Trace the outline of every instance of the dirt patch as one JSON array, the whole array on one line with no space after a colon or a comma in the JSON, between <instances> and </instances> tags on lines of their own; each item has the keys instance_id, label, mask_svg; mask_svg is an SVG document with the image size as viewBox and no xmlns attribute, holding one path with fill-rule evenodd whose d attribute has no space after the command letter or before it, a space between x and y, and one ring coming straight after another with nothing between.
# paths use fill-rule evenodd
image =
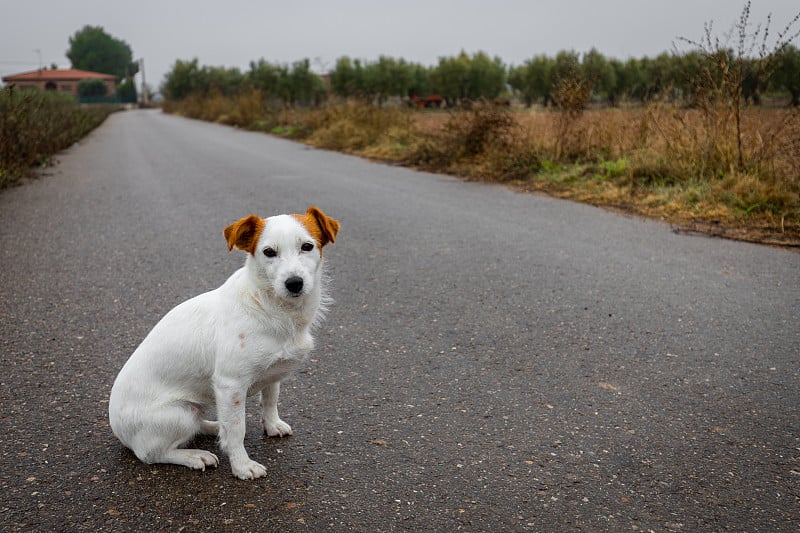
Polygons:
<instances>
[{"instance_id":1,"label":"dirt patch","mask_svg":"<svg viewBox=\"0 0 800 533\"><path fill-rule=\"evenodd\" d=\"M737 226L723 223L703 222L686 222L684 223L673 224L673 230L680 234L699 234L766 245L781 247L800 252L800 231L794 228L782 233L776 231L769 228L760 228Z\"/></svg>"}]
</instances>

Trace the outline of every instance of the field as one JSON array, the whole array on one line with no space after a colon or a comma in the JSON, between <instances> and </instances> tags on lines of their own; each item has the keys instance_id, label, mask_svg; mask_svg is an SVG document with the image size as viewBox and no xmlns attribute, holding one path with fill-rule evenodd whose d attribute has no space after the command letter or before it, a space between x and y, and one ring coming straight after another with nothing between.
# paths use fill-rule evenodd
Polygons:
<instances>
[{"instance_id":1,"label":"field","mask_svg":"<svg viewBox=\"0 0 800 533\"><path fill-rule=\"evenodd\" d=\"M435 172L455 174L466 179L502 182L524 191L535 191L667 221L680 231L696 231L733 238L789 246L800 246L800 113L789 107L750 107L739 110L723 105L690 108L663 102L633 107L589 109L504 108L482 103L452 111L421 112L400 107L379 107L352 100L313 109L267 110L256 91L231 99L219 94L167 104L167 111L297 139L312 145Z\"/></svg>"}]
</instances>

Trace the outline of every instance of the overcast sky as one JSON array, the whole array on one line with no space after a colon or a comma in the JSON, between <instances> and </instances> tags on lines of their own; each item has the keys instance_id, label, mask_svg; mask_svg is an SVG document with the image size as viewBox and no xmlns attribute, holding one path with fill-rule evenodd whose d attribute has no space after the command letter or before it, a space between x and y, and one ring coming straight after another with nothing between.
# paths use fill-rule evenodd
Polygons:
<instances>
[{"instance_id":1,"label":"overcast sky","mask_svg":"<svg viewBox=\"0 0 800 533\"><path fill-rule=\"evenodd\" d=\"M71 36L85 25L100 26L109 34L128 43L136 59L144 58L147 84L156 89L176 60L198 58L202 65L248 68L249 61L263 58L270 62L288 64L309 57L314 71L321 72L333 67L337 58L345 55L371 61L385 55L434 66L439 57L481 51L501 58L508 65L518 65L537 54L555 55L558 50L587 51L594 47L607 56L621 58L649 56L672 50L679 36L695 39L702 38L704 23L713 20L715 33L722 37L738 19L745 1L735 0L399 0L391 2L380 0L159 0L0 0L0 76L39 68L39 49L43 66L71 67L65 55ZM771 36L783 29L800 10L799 0L753 0L750 20L753 25L764 22L772 12ZM691 48L678 43L680 50Z\"/></svg>"}]
</instances>

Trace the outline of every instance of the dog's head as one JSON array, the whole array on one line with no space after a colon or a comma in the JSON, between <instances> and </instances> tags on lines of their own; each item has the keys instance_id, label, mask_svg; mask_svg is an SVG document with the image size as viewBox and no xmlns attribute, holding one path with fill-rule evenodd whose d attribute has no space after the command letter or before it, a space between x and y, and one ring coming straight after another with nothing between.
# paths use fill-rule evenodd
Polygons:
<instances>
[{"instance_id":1,"label":"dog's head","mask_svg":"<svg viewBox=\"0 0 800 533\"><path fill-rule=\"evenodd\" d=\"M255 215L250 215L225 228L224 235L228 243L229 252L235 247L249 253L248 263L253 267L258 278L266 288L281 298L288 299L298 298L308 294L318 288L320 268L322 260L322 248L329 243L333 243L339 230L338 221L325 215L320 209L311 206L304 215L280 215L263 219Z\"/></svg>"}]
</instances>

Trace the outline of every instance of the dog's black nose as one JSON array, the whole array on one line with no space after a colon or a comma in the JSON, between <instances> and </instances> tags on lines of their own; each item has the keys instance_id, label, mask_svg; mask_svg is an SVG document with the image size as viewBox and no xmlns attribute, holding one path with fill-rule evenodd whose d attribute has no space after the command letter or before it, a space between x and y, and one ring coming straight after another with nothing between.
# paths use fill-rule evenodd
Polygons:
<instances>
[{"instance_id":1,"label":"dog's black nose","mask_svg":"<svg viewBox=\"0 0 800 533\"><path fill-rule=\"evenodd\" d=\"M288 291L293 295L298 295L302 291L303 287L303 279L297 276L289 277L285 282L285 286Z\"/></svg>"}]
</instances>

